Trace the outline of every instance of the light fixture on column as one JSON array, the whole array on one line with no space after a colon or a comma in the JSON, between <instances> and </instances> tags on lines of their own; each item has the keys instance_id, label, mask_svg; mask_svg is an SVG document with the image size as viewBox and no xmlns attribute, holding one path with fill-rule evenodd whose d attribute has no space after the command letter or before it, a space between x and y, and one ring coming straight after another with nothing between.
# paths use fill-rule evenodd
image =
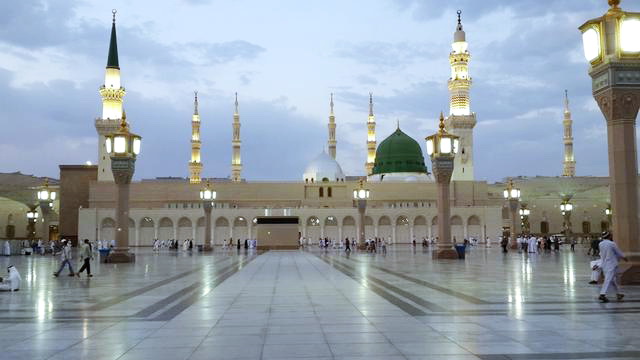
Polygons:
<instances>
[{"instance_id":1,"label":"light fixture on column","mask_svg":"<svg viewBox=\"0 0 640 360\"><path fill-rule=\"evenodd\" d=\"M510 214L511 219L510 224L510 247L513 249L517 248L518 246L516 238L516 218L520 200L521 194L520 189L515 186L512 179L509 179L507 186L503 191L503 197L508 203Z\"/></svg>"},{"instance_id":2,"label":"light fixture on column","mask_svg":"<svg viewBox=\"0 0 640 360\"><path fill-rule=\"evenodd\" d=\"M203 207L205 214L205 232L204 243L202 246L202 251L209 251L213 250L211 242L211 215L213 204L217 196L217 192L213 189L209 181L207 181L206 185L200 192L200 200L202 201Z\"/></svg>"},{"instance_id":3,"label":"light fixture on column","mask_svg":"<svg viewBox=\"0 0 640 360\"><path fill-rule=\"evenodd\" d=\"M367 202L370 196L370 190L365 187L365 180L361 179L357 188L353 190L353 198L356 203L359 212L360 218L358 234L358 244L360 247L364 243L365 229L365 225L364 225Z\"/></svg>"}]
</instances>

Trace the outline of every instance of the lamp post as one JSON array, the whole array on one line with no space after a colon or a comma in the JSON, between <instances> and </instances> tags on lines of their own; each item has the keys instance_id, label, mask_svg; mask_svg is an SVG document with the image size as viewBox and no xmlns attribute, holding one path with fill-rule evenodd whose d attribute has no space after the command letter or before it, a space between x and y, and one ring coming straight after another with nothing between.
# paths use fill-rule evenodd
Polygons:
<instances>
[{"instance_id":1,"label":"lamp post","mask_svg":"<svg viewBox=\"0 0 640 360\"><path fill-rule=\"evenodd\" d=\"M568 241L570 238L572 233L571 214L574 206L570 202L570 198L565 198L561 204L560 209L563 216L563 230Z\"/></svg>"},{"instance_id":2,"label":"lamp post","mask_svg":"<svg viewBox=\"0 0 640 360\"><path fill-rule=\"evenodd\" d=\"M638 209L636 133L636 119L640 105L640 27L640 13L623 11L619 6L621 0L608 0L610 8L603 16L587 21L579 28L583 36L584 54L590 66L589 74L592 78L592 93L607 122L611 209L614 216L612 232L616 242L631 261L632 265L623 267L623 282L640 282L640 265L640 242L639 238Z\"/></svg>"},{"instance_id":3,"label":"lamp post","mask_svg":"<svg viewBox=\"0 0 640 360\"><path fill-rule=\"evenodd\" d=\"M36 225L39 214L36 210L36 206L31 206L29 212L28 210L26 214L28 223L27 228L27 233L28 231L27 238L31 241L35 239L35 235L36 231L35 226Z\"/></svg>"},{"instance_id":4,"label":"lamp post","mask_svg":"<svg viewBox=\"0 0 640 360\"><path fill-rule=\"evenodd\" d=\"M42 216L42 241L49 241L49 215L54 202L57 196L57 193L49 188L48 179L45 179L45 182L41 189L37 191L37 196L41 210ZM37 221L37 215L34 219Z\"/></svg>"},{"instance_id":5,"label":"lamp post","mask_svg":"<svg viewBox=\"0 0 640 360\"><path fill-rule=\"evenodd\" d=\"M508 204L510 212L510 243L511 243L510 247L517 250L518 246L516 239L516 221L520 198L520 190L514 186L513 180L509 179L507 186L503 191L503 195Z\"/></svg>"},{"instance_id":6,"label":"lamp post","mask_svg":"<svg viewBox=\"0 0 640 360\"><path fill-rule=\"evenodd\" d=\"M370 190L365 188L364 181L360 179L358 188L353 190L353 198L356 203L360 217L358 233L358 246L360 246L364 243L365 231L365 216L367 201L370 196Z\"/></svg>"},{"instance_id":7,"label":"lamp post","mask_svg":"<svg viewBox=\"0 0 640 360\"><path fill-rule=\"evenodd\" d=\"M530 225L529 220L530 210L528 209L526 204L522 204L520 209L519 211L523 233L528 234L530 233Z\"/></svg>"},{"instance_id":8,"label":"lamp post","mask_svg":"<svg viewBox=\"0 0 640 360\"><path fill-rule=\"evenodd\" d=\"M206 185L200 192L200 198L202 202L205 214L205 230L204 243L202 247L202 251L212 251L213 249L211 242L211 215L213 204L216 198L216 192L212 188L209 181L207 181Z\"/></svg>"},{"instance_id":9,"label":"lamp post","mask_svg":"<svg viewBox=\"0 0 640 360\"><path fill-rule=\"evenodd\" d=\"M111 134L105 135L105 147L111 158L111 168L117 188L116 222L115 247L108 257L108 261L114 263L127 263L135 261L135 255L129 252L129 188L131 180L135 170L135 164L136 158L140 151L141 145L141 137L130 132L128 124L126 121L126 113L123 111L119 130Z\"/></svg>"},{"instance_id":10,"label":"lamp post","mask_svg":"<svg viewBox=\"0 0 640 360\"><path fill-rule=\"evenodd\" d=\"M440 117L439 130L433 135L426 137L426 144L427 154L431 157L432 165L437 184L438 232L438 238L437 249L432 252L433 259L454 259L458 258L457 252L453 248L453 243L451 238L450 215L450 181L454 166L454 157L457 152L459 143L459 137L448 133L445 129L443 114L441 112Z\"/></svg>"}]
</instances>

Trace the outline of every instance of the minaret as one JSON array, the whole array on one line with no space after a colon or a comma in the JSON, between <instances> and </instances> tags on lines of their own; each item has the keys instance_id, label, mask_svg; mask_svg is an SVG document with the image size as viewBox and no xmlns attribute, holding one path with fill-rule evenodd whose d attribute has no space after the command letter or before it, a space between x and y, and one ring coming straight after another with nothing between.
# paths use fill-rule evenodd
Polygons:
<instances>
[{"instance_id":1,"label":"minaret","mask_svg":"<svg viewBox=\"0 0 640 360\"><path fill-rule=\"evenodd\" d=\"M99 92L102 99L103 108L102 117L95 119L95 126L99 136L98 143L99 150L98 167L98 181L114 181L113 175L111 169L111 161L105 146L105 135L115 132L119 129L120 121L123 111L123 98L125 94L125 89L121 86L120 71L118 57L115 18L116 10L112 11L113 16L107 64L106 68L104 85L100 87Z\"/></svg>"},{"instance_id":2,"label":"minaret","mask_svg":"<svg viewBox=\"0 0 640 360\"><path fill-rule=\"evenodd\" d=\"M563 118L564 135L563 139L564 141L564 150L563 173L562 175L566 177L575 177L575 169L576 163L574 158L573 145L572 126L572 122L571 113L569 107L568 91L565 89L564 108L564 120Z\"/></svg>"},{"instance_id":3,"label":"minaret","mask_svg":"<svg viewBox=\"0 0 640 360\"><path fill-rule=\"evenodd\" d=\"M376 153L376 146L375 125L376 127L375 117L373 111L373 106L372 93L370 93L369 100L369 112L367 124L368 125L367 142L367 151L366 174L369 175L372 173L374 165Z\"/></svg>"},{"instance_id":4,"label":"minaret","mask_svg":"<svg viewBox=\"0 0 640 360\"><path fill-rule=\"evenodd\" d=\"M235 108L233 118L233 128L232 151L232 157L231 178L233 182L241 182L241 175L242 167L240 149L241 145L240 134L240 120L238 108L238 102L237 91L235 94Z\"/></svg>"},{"instance_id":5,"label":"minaret","mask_svg":"<svg viewBox=\"0 0 640 360\"><path fill-rule=\"evenodd\" d=\"M337 145L336 136L336 128L334 110L333 93L331 93L330 105L330 109L328 129L329 133L328 140L328 146L329 154L334 160L336 157L336 143Z\"/></svg>"},{"instance_id":6,"label":"minaret","mask_svg":"<svg viewBox=\"0 0 640 360\"><path fill-rule=\"evenodd\" d=\"M191 160L188 165L189 167L190 183L195 184L201 183L201 172L202 168L201 157L200 123L200 118L198 108L198 94L196 90L194 93L195 97L194 102L194 111L191 122L192 126L191 147Z\"/></svg>"},{"instance_id":7,"label":"minaret","mask_svg":"<svg viewBox=\"0 0 640 360\"><path fill-rule=\"evenodd\" d=\"M451 77L448 82L448 86L450 94L450 113L445 122L447 130L451 133L460 137L459 142L460 148L454 160L454 169L451 180L454 181L474 181L473 148L473 130L476 124L476 115L470 109L470 98L469 93L472 81L469 75L468 64L471 56L468 50L468 45L461 21L461 11L458 9L458 21L454 35L454 40L452 44L452 51L449 57L451 68Z\"/></svg>"}]
</instances>

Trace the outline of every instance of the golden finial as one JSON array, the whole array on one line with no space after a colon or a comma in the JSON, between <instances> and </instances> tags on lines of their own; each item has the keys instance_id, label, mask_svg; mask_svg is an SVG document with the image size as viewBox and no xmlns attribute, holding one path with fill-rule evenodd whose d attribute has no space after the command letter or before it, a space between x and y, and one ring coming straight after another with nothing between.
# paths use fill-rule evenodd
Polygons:
<instances>
[{"instance_id":1,"label":"golden finial","mask_svg":"<svg viewBox=\"0 0 640 360\"><path fill-rule=\"evenodd\" d=\"M619 7L621 0L608 0L608 4L610 5L611 9L619 9Z\"/></svg>"},{"instance_id":2,"label":"golden finial","mask_svg":"<svg viewBox=\"0 0 640 360\"><path fill-rule=\"evenodd\" d=\"M443 112L440 113L439 124L439 131L442 133L446 132L445 127L444 121L444 117Z\"/></svg>"},{"instance_id":3,"label":"golden finial","mask_svg":"<svg viewBox=\"0 0 640 360\"><path fill-rule=\"evenodd\" d=\"M121 120L120 127L120 131L123 132L127 132L128 130L128 124L126 120L126 113L124 109L125 108L123 108Z\"/></svg>"}]
</instances>

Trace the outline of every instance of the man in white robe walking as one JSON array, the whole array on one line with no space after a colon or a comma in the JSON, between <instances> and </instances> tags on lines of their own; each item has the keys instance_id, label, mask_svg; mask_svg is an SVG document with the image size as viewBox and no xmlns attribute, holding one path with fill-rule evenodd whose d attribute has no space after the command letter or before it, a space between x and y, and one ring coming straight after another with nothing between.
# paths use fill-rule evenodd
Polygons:
<instances>
[{"instance_id":1,"label":"man in white robe walking","mask_svg":"<svg viewBox=\"0 0 640 360\"><path fill-rule=\"evenodd\" d=\"M601 260L601 268L604 275L604 281L600 293L599 300L604 303L609 302L607 294L609 287L613 287L616 292L617 300L622 300L624 296L621 291L620 285L618 279L618 268L619 260L622 259L628 262L628 260L612 240L612 235L608 232L604 232L602 235L603 241L600 242L599 249Z\"/></svg>"}]
</instances>

